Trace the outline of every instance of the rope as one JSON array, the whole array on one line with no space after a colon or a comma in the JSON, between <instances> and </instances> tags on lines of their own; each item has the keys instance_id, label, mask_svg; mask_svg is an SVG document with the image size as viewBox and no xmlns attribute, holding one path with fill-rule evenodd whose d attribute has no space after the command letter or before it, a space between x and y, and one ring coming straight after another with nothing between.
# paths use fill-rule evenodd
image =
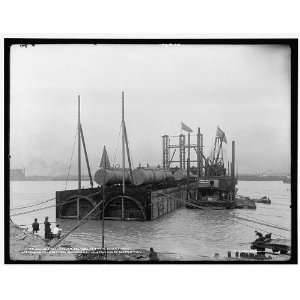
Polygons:
<instances>
[{"instance_id":1,"label":"rope","mask_svg":"<svg viewBox=\"0 0 300 300\"><path fill-rule=\"evenodd\" d=\"M116 161L117 150L118 150L120 142L120 137L122 125L121 123L120 125L118 137L116 143L115 151L113 157L113 165L115 165Z\"/></svg>"},{"instance_id":2,"label":"rope","mask_svg":"<svg viewBox=\"0 0 300 300\"><path fill-rule=\"evenodd\" d=\"M47 200L34 204L26 206L18 207L16 207L9 210L13 211L14 210L27 208L32 207L48 202L56 199L55 197L53 198L51 198Z\"/></svg>"},{"instance_id":3,"label":"rope","mask_svg":"<svg viewBox=\"0 0 300 300\"><path fill-rule=\"evenodd\" d=\"M55 207L63 206L66 203L60 203L62 204L57 204L44 207L27 211L26 212L22 212L10 215L12 218L12 216L16 216L26 214L37 211L43 210L48 208ZM49 199L45 201L39 203L35 205L27 206L22 207L24 208L35 206L43 203L49 202L48 201L56 199L57 198L52 198L50 199ZM96 192L91 194L86 195L87 197L90 196L88 197L94 196L101 193L101 191Z\"/></svg>"},{"instance_id":4,"label":"rope","mask_svg":"<svg viewBox=\"0 0 300 300\"><path fill-rule=\"evenodd\" d=\"M10 215L11 217L20 215L27 214L33 212L42 210L53 207L56 207L56 205L50 205L52 206L47 206L42 208L36 209L29 211L18 213Z\"/></svg>"},{"instance_id":5,"label":"rope","mask_svg":"<svg viewBox=\"0 0 300 300\"><path fill-rule=\"evenodd\" d=\"M264 222L264 224L267 224L273 226L279 226L273 223L267 222L266 222L263 220L262 220L252 217L253 220L260 222ZM283 227L280 228L283 228L287 231L291 231L287 228ZM238 217L243 217L245 216L241 216L241 215Z\"/></svg>"},{"instance_id":6,"label":"rope","mask_svg":"<svg viewBox=\"0 0 300 300\"><path fill-rule=\"evenodd\" d=\"M76 139L78 134L77 129L76 131L73 144L71 156L69 164L68 172L66 181L65 186L65 191L67 188L67 186L69 178L71 166L73 158L75 146Z\"/></svg>"},{"instance_id":7,"label":"rope","mask_svg":"<svg viewBox=\"0 0 300 300\"><path fill-rule=\"evenodd\" d=\"M290 231L289 229L282 227L278 226L265 223L249 219L241 217L235 216L235 218L236 218L250 222L266 226L271 227L282 230L286 231Z\"/></svg>"},{"instance_id":8,"label":"rope","mask_svg":"<svg viewBox=\"0 0 300 300\"><path fill-rule=\"evenodd\" d=\"M268 231L267 231L259 227L255 227L248 224L243 223L236 220L233 221L236 222L244 226L257 230L257 229L263 232L268 233L270 232ZM282 238L286 239L286 237L279 234L272 233L272 235L281 237Z\"/></svg>"},{"instance_id":9,"label":"rope","mask_svg":"<svg viewBox=\"0 0 300 300\"><path fill-rule=\"evenodd\" d=\"M130 144L127 136L127 141L128 145L129 153L131 161L132 171L134 168L133 158L132 154Z\"/></svg>"},{"instance_id":10,"label":"rope","mask_svg":"<svg viewBox=\"0 0 300 300\"><path fill-rule=\"evenodd\" d=\"M22 226L22 227L26 226L27 227L32 225L32 223L30 224L18 224L18 226ZM51 224L53 223L56 224L59 222L53 221L49 221Z\"/></svg>"},{"instance_id":11,"label":"rope","mask_svg":"<svg viewBox=\"0 0 300 300\"><path fill-rule=\"evenodd\" d=\"M99 202L88 214L83 217L79 223L78 223L67 233L55 243L50 247L52 248L56 246L60 243L68 236L79 227L80 227L91 214L102 204L104 200L103 200Z\"/></svg>"}]
</instances>

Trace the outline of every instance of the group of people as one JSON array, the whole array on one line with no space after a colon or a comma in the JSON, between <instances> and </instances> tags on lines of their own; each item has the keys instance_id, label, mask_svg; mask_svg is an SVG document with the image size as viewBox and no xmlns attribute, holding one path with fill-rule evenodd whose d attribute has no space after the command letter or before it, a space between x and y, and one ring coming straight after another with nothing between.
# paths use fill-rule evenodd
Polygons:
<instances>
[{"instance_id":1,"label":"group of people","mask_svg":"<svg viewBox=\"0 0 300 300\"><path fill-rule=\"evenodd\" d=\"M59 224L57 224L55 228L54 228L52 233L51 228L51 224L48 219L48 217L45 217L44 225L45 227L45 231L44 229L45 235L45 240L50 240L54 238L60 238L62 231ZM33 234L38 234L39 230L40 230L39 225L38 219L36 217L34 220L34 223L32 223L32 230ZM159 261L158 255L157 254L154 250L153 248L150 248L149 256L149 260L152 261Z\"/></svg>"},{"instance_id":2,"label":"group of people","mask_svg":"<svg viewBox=\"0 0 300 300\"><path fill-rule=\"evenodd\" d=\"M60 238L62 231L59 224L56 225L56 228L55 226L52 233L51 228L51 224L48 219L48 217L45 217L44 225L45 227L45 231L44 229L45 235L45 239L52 240L50 239L56 238ZM33 224L32 222L32 228L33 234L37 234L40 229L39 228L39 223L37 218L36 217Z\"/></svg>"}]
</instances>

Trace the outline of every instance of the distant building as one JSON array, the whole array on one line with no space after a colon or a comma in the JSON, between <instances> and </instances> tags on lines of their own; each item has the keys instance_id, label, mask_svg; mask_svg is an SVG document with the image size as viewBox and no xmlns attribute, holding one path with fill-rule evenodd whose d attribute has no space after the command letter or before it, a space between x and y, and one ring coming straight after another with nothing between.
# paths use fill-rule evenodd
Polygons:
<instances>
[{"instance_id":1,"label":"distant building","mask_svg":"<svg viewBox=\"0 0 300 300\"><path fill-rule=\"evenodd\" d=\"M11 169L10 172L10 180L25 180L26 178L25 173L25 169Z\"/></svg>"}]
</instances>

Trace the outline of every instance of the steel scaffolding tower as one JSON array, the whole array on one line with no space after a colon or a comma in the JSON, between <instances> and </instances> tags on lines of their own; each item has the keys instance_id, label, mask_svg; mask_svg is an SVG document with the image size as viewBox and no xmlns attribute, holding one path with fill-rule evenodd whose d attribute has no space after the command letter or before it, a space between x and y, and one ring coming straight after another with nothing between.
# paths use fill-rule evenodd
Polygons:
<instances>
[{"instance_id":1,"label":"steel scaffolding tower","mask_svg":"<svg viewBox=\"0 0 300 300\"><path fill-rule=\"evenodd\" d=\"M185 157L185 135L181 134L179 136L179 157L180 165L180 169L185 169L185 160L186 162Z\"/></svg>"},{"instance_id":2,"label":"steel scaffolding tower","mask_svg":"<svg viewBox=\"0 0 300 300\"><path fill-rule=\"evenodd\" d=\"M172 136L166 135L162 136L163 164L163 169L168 169L174 163L179 163L179 169L187 169L188 166L187 161L186 151L189 151L189 149L194 149L196 153L197 159L195 160L190 160L191 163L197 163L197 174L198 178L204 175L203 169L204 165L203 160L205 160L203 153L203 135L200 131L199 127L196 135L192 135L197 137L197 144L186 144L186 135L182 134L176 136ZM173 160L176 150L180 150L178 152L179 160ZM179 143L170 144L170 138L175 138ZM172 156L171 154L171 150L173 150ZM171 160L170 157L171 156Z\"/></svg>"},{"instance_id":3,"label":"steel scaffolding tower","mask_svg":"<svg viewBox=\"0 0 300 300\"><path fill-rule=\"evenodd\" d=\"M168 135L164 135L163 137L162 135L163 152L163 167L164 169L168 169L169 168L170 160L170 139Z\"/></svg>"}]
</instances>

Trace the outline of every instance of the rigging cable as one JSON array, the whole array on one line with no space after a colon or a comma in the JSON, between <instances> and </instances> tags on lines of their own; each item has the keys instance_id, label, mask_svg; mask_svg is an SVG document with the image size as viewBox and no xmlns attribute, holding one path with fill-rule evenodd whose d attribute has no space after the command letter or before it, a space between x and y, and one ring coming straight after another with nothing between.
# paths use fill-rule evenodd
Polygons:
<instances>
[{"instance_id":1,"label":"rigging cable","mask_svg":"<svg viewBox=\"0 0 300 300\"><path fill-rule=\"evenodd\" d=\"M264 224L275 226L280 226L273 223L264 221L264 220L259 219L252 217L251 216L252 220L254 220L260 222L264 222ZM290 231L290 230L286 228L281 226L282 229L283 227L286 231ZM246 217L242 215L238 215L238 217L244 217L244 218Z\"/></svg>"},{"instance_id":2,"label":"rigging cable","mask_svg":"<svg viewBox=\"0 0 300 300\"><path fill-rule=\"evenodd\" d=\"M75 145L78 133L77 130L76 131L73 144L72 149L71 157L70 158L68 170L67 177L65 185L65 191L67 188L67 186L69 178L71 166L73 158L75 147Z\"/></svg>"},{"instance_id":3,"label":"rigging cable","mask_svg":"<svg viewBox=\"0 0 300 300\"><path fill-rule=\"evenodd\" d=\"M52 205L36 209L29 211L17 213L10 215L10 217L15 216L26 214L33 212L42 210L53 207L56 207L56 203L55 205Z\"/></svg>"},{"instance_id":4,"label":"rigging cable","mask_svg":"<svg viewBox=\"0 0 300 300\"><path fill-rule=\"evenodd\" d=\"M37 203L30 205L25 206L17 207L10 209L11 211L14 210L22 209L32 207L37 206L44 203L48 203L47 202L55 200L57 198L53 197L55 198L51 198L47 200Z\"/></svg>"},{"instance_id":5,"label":"rigging cable","mask_svg":"<svg viewBox=\"0 0 300 300\"><path fill-rule=\"evenodd\" d=\"M120 125L118 137L116 143L115 151L113 157L113 165L117 164L116 163L116 159L117 151L119 147L120 141L120 137L122 125L121 123Z\"/></svg>"},{"instance_id":6,"label":"rigging cable","mask_svg":"<svg viewBox=\"0 0 300 300\"><path fill-rule=\"evenodd\" d=\"M131 149L128 137L127 135L128 150L129 148L129 154L128 155L130 156L132 171L134 169L134 165L133 160Z\"/></svg>"},{"instance_id":7,"label":"rigging cable","mask_svg":"<svg viewBox=\"0 0 300 300\"><path fill-rule=\"evenodd\" d=\"M77 130L76 132L73 144L72 151L72 152L68 169L68 172L66 181L65 185L65 189L66 191L68 180L69 180L69 176L71 167L71 165L73 158L75 146L76 139L77 135ZM11 211L14 210L28 208L40 205L41 204L46 203L50 201L57 199L54 197L41 202L30 205L17 207L10 209Z\"/></svg>"},{"instance_id":8,"label":"rigging cable","mask_svg":"<svg viewBox=\"0 0 300 300\"><path fill-rule=\"evenodd\" d=\"M30 213L37 211L43 210L48 208L55 207L63 206L66 203L60 203L62 204L57 204L48 206L35 209L23 212L17 213L10 215L10 217L15 216L22 215ZM50 200L54 200L57 198L52 198L45 201L39 203L35 205L25 206L21 208L26 208L36 206L43 203L49 202ZM94 196L102 192L100 191L94 193L86 195L87 196Z\"/></svg>"},{"instance_id":9,"label":"rigging cable","mask_svg":"<svg viewBox=\"0 0 300 300\"><path fill-rule=\"evenodd\" d=\"M236 220L233 221L236 222L247 227L257 230L257 229L263 232L268 233L270 232L266 230L259 227L255 227L248 224L246 224L242 222L240 222ZM282 238L286 239L286 237L276 233L277 234L273 233L272 234L272 235L281 237Z\"/></svg>"},{"instance_id":10,"label":"rigging cable","mask_svg":"<svg viewBox=\"0 0 300 300\"><path fill-rule=\"evenodd\" d=\"M290 231L289 229L275 225L268 224L260 221L257 221L246 218L236 216L234 217L245 221L246 221L262 225L275 228L278 229L286 231Z\"/></svg>"}]
</instances>

